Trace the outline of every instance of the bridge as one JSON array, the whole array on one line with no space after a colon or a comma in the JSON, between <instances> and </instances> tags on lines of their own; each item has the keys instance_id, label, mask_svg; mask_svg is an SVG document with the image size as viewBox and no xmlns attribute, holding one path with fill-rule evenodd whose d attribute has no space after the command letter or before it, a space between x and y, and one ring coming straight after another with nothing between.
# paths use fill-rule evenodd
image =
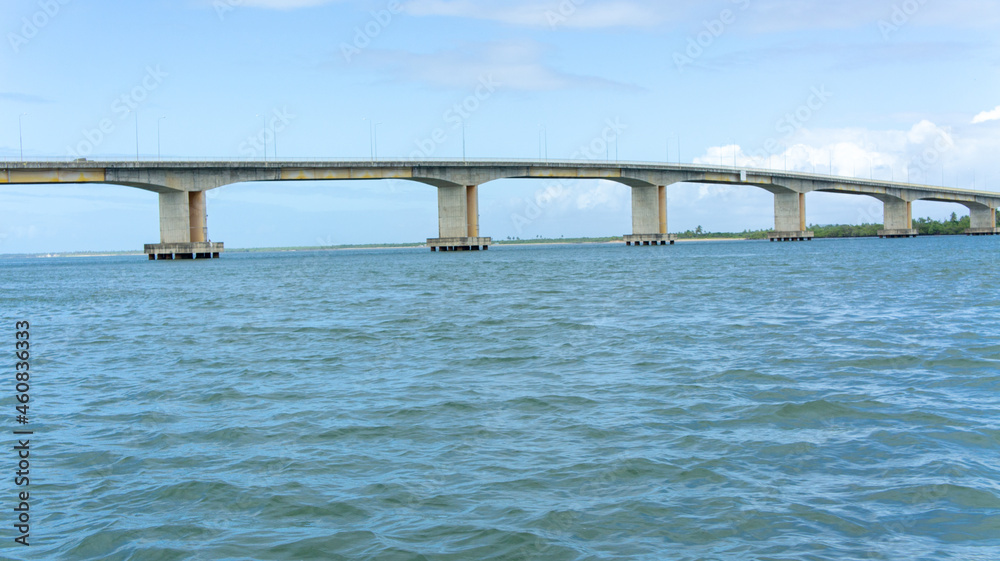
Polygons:
<instances>
[{"instance_id":1,"label":"bridge","mask_svg":"<svg viewBox=\"0 0 1000 561\"><path fill-rule=\"evenodd\" d=\"M439 237L427 242L432 251L488 250L492 238L479 236L478 187L495 180L518 178L547 179L603 179L628 185L632 192L632 233L624 237L628 245L672 245L678 237L668 234L666 189L675 182L758 187L774 194L774 230L767 235L771 241L796 241L813 239L813 233L806 230L806 194L813 192L831 192L874 197L884 204L884 228L878 236L886 238L918 236L912 224L912 202L922 200L958 203L970 208L971 224L968 235L999 235L996 210L1000 207L1000 193L765 169L681 164L580 161L519 160L420 161L390 160L368 161L306 161L106 162L79 160L68 162L25 162L0 164L0 185L113 183L159 193L160 243L144 246L150 260L217 258L225 246L209 241L205 192L227 185L248 182L367 180L395 179L417 181L438 189Z\"/></svg>"}]
</instances>

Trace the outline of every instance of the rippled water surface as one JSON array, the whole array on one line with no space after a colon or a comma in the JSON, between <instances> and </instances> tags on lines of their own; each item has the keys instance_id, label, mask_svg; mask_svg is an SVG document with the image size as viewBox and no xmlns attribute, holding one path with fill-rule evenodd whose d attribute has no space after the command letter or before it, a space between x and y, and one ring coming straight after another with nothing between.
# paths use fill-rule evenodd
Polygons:
<instances>
[{"instance_id":1,"label":"rippled water surface","mask_svg":"<svg viewBox=\"0 0 1000 561\"><path fill-rule=\"evenodd\" d=\"M607 246L500 248L477 254L432 254L424 250L226 255L216 262L147 262L138 257L0 260L5 337L12 348L14 319L31 319L34 346L31 550L12 547L13 478L4 475L2 557L16 559L82 559L701 560L1000 560L1000 239L962 237L771 244L760 242L680 244L666 249ZM9 376L0 402L9 421L14 404ZM10 475L14 459L7 445L2 468Z\"/></svg>"}]
</instances>

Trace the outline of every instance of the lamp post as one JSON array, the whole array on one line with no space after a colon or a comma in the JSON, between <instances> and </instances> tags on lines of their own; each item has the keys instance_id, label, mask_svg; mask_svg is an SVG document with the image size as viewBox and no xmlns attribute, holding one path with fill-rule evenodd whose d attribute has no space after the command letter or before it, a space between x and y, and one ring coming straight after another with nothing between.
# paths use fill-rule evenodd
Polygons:
<instances>
[{"instance_id":1,"label":"lamp post","mask_svg":"<svg viewBox=\"0 0 1000 561\"><path fill-rule=\"evenodd\" d=\"M162 121L167 118L165 116L161 116L157 121L157 151L158 161L162 160L161 159L161 136L160 125Z\"/></svg>"},{"instance_id":2,"label":"lamp post","mask_svg":"<svg viewBox=\"0 0 1000 561\"><path fill-rule=\"evenodd\" d=\"M466 123L464 119L462 121L462 148L463 162L467 162L466 147Z\"/></svg>"},{"instance_id":3,"label":"lamp post","mask_svg":"<svg viewBox=\"0 0 1000 561\"><path fill-rule=\"evenodd\" d=\"M544 144L544 160L548 161L547 138L547 126L540 124L540 133L539 158L542 160L543 156L542 148Z\"/></svg>"},{"instance_id":4,"label":"lamp post","mask_svg":"<svg viewBox=\"0 0 1000 561\"><path fill-rule=\"evenodd\" d=\"M377 161L378 159L378 139L377 135L378 133L378 127L384 123L379 122L374 124L373 149L374 160Z\"/></svg>"},{"instance_id":5,"label":"lamp post","mask_svg":"<svg viewBox=\"0 0 1000 561\"><path fill-rule=\"evenodd\" d=\"M375 153L375 139L374 141L375 133L375 126L373 121L366 117L363 117L362 120L368 122L369 126L370 140L370 158L373 164L376 158Z\"/></svg>"},{"instance_id":6,"label":"lamp post","mask_svg":"<svg viewBox=\"0 0 1000 561\"><path fill-rule=\"evenodd\" d=\"M263 117L264 126L263 131L263 143L264 147L263 154L263 161L266 162L267 160L267 144L266 140L267 126L267 115L257 114L256 117Z\"/></svg>"},{"instance_id":7,"label":"lamp post","mask_svg":"<svg viewBox=\"0 0 1000 561\"><path fill-rule=\"evenodd\" d=\"M23 152L23 136L22 117L28 115L25 113L21 113L18 118L19 122L19 137L20 155L20 159L22 163L24 161Z\"/></svg>"},{"instance_id":8,"label":"lamp post","mask_svg":"<svg viewBox=\"0 0 1000 561\"><path fill-rule=\"evenodd\" d=\"M134 112L135 120L135 130L136 152L136 161L138 162L140 158L139 155L139 133L138 116L138 112L136 108L133 112Z\"/></svg>"}]
</instances>

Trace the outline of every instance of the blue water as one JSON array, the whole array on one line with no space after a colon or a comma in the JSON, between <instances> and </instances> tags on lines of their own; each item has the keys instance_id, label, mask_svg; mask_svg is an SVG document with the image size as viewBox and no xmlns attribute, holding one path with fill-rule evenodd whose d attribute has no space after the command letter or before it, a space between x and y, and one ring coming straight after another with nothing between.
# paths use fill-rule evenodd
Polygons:
<instances>
[{"instance_id":1,"label":"blue water","mask_svg":"<svg viewBox=\"0 0 1000 561\"><path fill-rule=\"evenodd\" d=\"M432 254L425 250L231 254L212 262L147 262L137 257L0 260L3 336L12 349L14 320L32 321L33 358L32 547L13 544L13 453L2 454L2 558L89 560L251 559L520 560L997 560L1000 548L1000 239L955 237L908 240L832 240L798 244L694 243L661 248L628 248L618 245L500 248L477 254ZM13 426L13 385L8 375L0 406Z\"/></svg>"}]
</instances>

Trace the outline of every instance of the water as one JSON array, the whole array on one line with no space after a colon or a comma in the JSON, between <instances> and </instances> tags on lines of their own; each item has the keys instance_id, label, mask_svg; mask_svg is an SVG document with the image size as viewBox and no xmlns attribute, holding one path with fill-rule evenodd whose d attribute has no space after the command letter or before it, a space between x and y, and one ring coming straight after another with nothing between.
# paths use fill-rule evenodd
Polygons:
<instances>
[{"instance_id":1,"label":"water","mask_svg":"<svg viewBox=\"0 0 1000 561\"><path fill-rule=\"evenodd\" d=\"M82 559L699 560L1000 560L1000 238L844 240L797 244L701 243L662 248L607 246L499 248L480 254L432 254L424 250L227 255L215 262L149 262L134 258L0 260L6 344L12 346L14 319L32 320L33 358L32 543L30 551L12 545L13 478L4 475L1 557L15 559ZM13 418L12 382L6 381L0 408ZM9 445L2 470L13 472Z\"/></svg>"}]
</instances>

